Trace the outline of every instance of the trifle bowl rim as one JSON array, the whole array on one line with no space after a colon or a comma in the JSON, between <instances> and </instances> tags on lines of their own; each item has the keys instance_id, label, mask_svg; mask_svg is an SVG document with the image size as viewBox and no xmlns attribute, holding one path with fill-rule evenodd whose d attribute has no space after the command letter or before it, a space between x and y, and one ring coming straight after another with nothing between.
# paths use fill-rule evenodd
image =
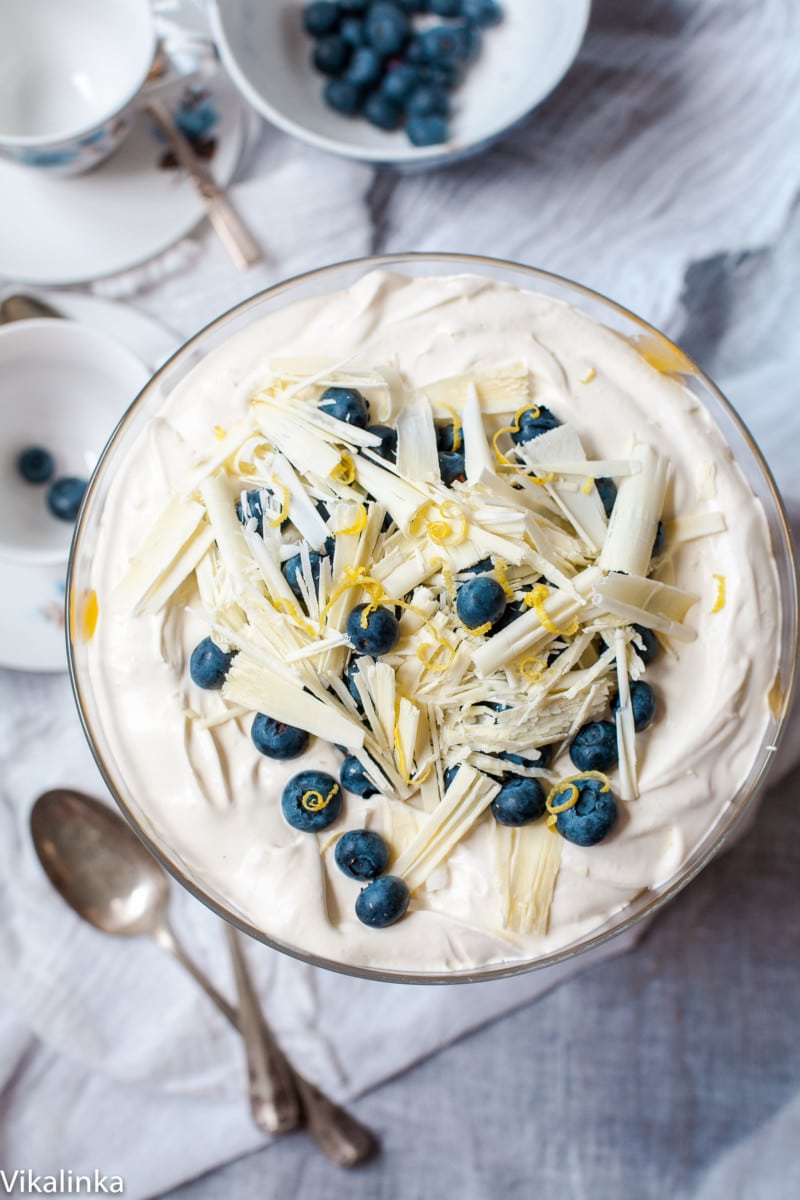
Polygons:
<instances>
[{"instance_id":1,"label":"trifle bowl rim","mask_svg":"<svg viewBox=\"0 0 800 1200\"><path fill-rule=\"evenodd\" d=\"M292 276L232 306L188 339L151 377L123 415L107 443L92 474L77 521L70 554L66 585L66 636L69 673L81 724L97 766L114 802L153 855L182 886L216 914L256 940L308 964L355 977L378 981L412 984L463 983L505 978L560 964L600 946L656 913L691 881L733 837L748 817L785 731L795 685L798 650L797 576L790 525L773 475L746 424L715 383L659 329L601 293L554 273L500 258L456 253L408 252L344 260ZM656 338L674 358L675 372L697 381L704 395L695 397L718 425L717 407L742 440L764 487L759 494L770 523L781 598L781 643L778 672L781 687L780 706L761 741L747 777L717 815L693 851L669 880L636 896L588 934L567 945L533 958L514 958L471 968L423 972L367 966L324 957L275 937L237 912L233 906L203 883L202 869L184 869L177 856L143 825L116 774L110 752L104 753L91 713L91 686L80 665L81 556L83 542L90 536L95 519L94 502L110 456L148 396L175 364L190 358L203 340L269 301L273 301L306 285L334 281L326 295L338 290L335 281L346 273L349 284L373 271L396 269L414 275L414 267L441 267L440 271L421 270L421 274L476 274L496 280L514 273L516 286L523 290L565 290L634 327L637 334Z\"/></svg>"}]
</instances>

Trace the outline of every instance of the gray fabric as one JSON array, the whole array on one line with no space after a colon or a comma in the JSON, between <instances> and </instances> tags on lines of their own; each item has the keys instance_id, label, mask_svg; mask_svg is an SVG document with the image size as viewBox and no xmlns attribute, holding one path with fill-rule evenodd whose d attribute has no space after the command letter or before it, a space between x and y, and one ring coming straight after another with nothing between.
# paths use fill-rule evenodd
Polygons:
<instances>
[{"instance_id":1,"label":"gray fabric","mask_svg":"<svg viewBox=\"0 0 800 1200\"><path fill-rule=\"evenodd\" d=\"M361 1098L352 1109L381 1134L384 1155L373 1164L346 1175L329 1166L302 1136L291 1137L169 1194L170 1200L279 1200L292 1196L330 1200L495 1200L499 1197L553 1200L783 1200L800 1195L800 1041L797 1030L800 989L800 804L799 770L767 797L754 826L735 849L712 865L655 921L635 952L589 969L540 999L440 1053L401 1078Z\"/></svg>"}]
</instances>

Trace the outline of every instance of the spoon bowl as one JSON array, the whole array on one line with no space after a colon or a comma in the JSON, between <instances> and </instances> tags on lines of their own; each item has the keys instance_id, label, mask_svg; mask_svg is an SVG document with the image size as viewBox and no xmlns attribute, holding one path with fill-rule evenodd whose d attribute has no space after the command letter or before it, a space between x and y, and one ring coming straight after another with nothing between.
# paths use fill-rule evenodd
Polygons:
<instances>
[{"instance_id":1,"label":"spoon bowl","mask_svg":"<svg viewBox=\"0 0 800 1200\"><path fill-rule=\"evenodd\" d=\"M122 936L153 935L165 922L169 897L169 880L134 832L113 810L91 797L65 789L55 789L40 795L33 808L30 821L34 846L50 882L69 905L94 927L106 933Z\"/></svg>"}]
</instances>

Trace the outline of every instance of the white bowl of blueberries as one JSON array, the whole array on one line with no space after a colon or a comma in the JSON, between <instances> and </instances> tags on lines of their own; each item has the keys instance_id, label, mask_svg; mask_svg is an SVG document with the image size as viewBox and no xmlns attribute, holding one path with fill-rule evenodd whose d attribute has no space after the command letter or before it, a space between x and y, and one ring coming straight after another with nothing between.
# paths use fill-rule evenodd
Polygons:
<instances>
[{"instance_id":1,"label":"white bowl of blueberries","mask_svg":"<svg viewBox=\"0 0 800 1200\"><path fill-rule=\"evenodd\" d=\"M98 331L67 320L46 318L20 321L0 327L0 372L3 382L0 398L0 560L30 565L66 563L75 523L90 474L120 415L149 378L147 370L131 352Z\"/></svg>"},{"instance_id":2,"label":"white bowl of blueberries","mask_svg":"<svg viewBox=\"0 0 800 1200\"><path fill-rule=\"evenodd\" d=\"M480 150L504 134L535 108L563 78L579 50L588 21L591 0L422 0L239 0L210 0L212 29L224 63L236 86L259 113L286 132L327 151L365 161L396 166L438 165Z\"/></svg>"}]
</instances>

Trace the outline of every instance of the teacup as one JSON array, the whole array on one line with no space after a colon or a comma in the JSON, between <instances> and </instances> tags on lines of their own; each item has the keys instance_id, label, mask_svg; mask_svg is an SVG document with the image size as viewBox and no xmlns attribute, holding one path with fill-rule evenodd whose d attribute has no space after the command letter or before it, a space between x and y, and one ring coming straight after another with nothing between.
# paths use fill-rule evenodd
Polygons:
<instances>
[{"instance_id":1,"label":"teacup","mask_svg":"<svg viewBox=\"0 0 800 1200\"><path fill-rule=\"evenodd\" d=\"M157 37L150 0L5 0L0 0L0 152L20 164L49 174L72 175L91 169L116 150L132 126L137 102L144 100L151 85L147 82L157 51Z\"/></svg>"}]
</instances>

